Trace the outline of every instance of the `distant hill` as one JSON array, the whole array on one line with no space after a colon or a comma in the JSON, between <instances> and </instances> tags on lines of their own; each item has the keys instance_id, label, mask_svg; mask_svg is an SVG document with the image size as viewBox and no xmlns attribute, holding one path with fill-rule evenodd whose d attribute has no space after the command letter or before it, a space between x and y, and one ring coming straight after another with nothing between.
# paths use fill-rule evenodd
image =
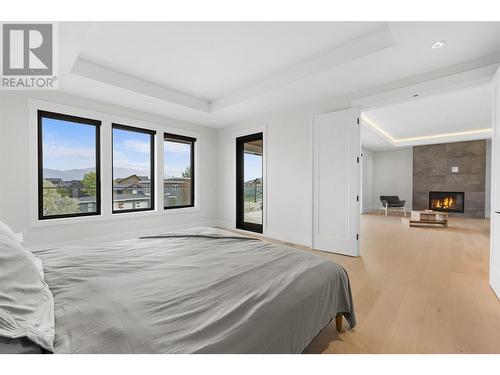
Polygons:
<instances>
[{"instance_id":1,"label":"distant hill","mask_svg":"<svg viewBox=\"0 0 500 375\"><path fill-rule=\"evenodd\" d=\"M84 175L95 170L94 168L86 168L82 169L61 170L51 169L43 169L44 178L59 178L64 181L79 180L83 179ZM144 175L146 174L142 171L125 168L115 167L114 170L114 178L122 178L127 177L134 174L139 175Z\"/></svg>"}]
</instances>

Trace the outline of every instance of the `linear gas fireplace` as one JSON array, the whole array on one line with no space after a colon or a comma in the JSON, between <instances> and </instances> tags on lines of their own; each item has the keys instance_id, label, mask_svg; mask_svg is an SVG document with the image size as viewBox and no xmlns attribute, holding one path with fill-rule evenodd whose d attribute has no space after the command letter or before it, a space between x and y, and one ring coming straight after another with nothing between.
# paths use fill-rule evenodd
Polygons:
<instances>
[{"instance_id":1,"label":"linear gas fireplace","mask_svg":"<svg viewBox=\"0 0 500 375\"><path fill-rule=\"evenodd\" d=\"M437 211L447 212L464 213L464 192L457 192L435 191L429 191L429 209Z\"/></svg>"}]
</instances>

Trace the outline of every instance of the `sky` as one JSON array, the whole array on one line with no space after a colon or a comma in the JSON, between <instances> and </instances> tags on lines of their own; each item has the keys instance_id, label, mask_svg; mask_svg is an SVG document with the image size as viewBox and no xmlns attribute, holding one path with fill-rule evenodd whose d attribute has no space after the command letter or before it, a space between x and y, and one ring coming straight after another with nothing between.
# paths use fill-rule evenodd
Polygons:
<instances>
[{"instance_id":1,"label":"sky","mask_svg":"<svg viewBox=\"0 0 500 375\"><path fill-rule=\"evenodd\" d=\"M95 168L95 126L48 118L43 118L42 122L43 130L43 160L44 168L49 169L63 170ZM150 177L150 135L118 129L113 129L113 166L133 170ZM190 164L190 145L176 142L165 142L165 175L179 177Z\"/></svg>"},{"instance_id":2,"label":"sky","mask_svg":"<svg viewBox=\"0 0 500 375\"><path fill-rule=\"evenodd\" d=\"M95 133L96 129L94 126L47 118L43 118L43 160L44 168L62 170L95 168ZM150 138L149 134L135 132L118 129L113 129L113 166L135 170L143 175L150 177ZM190 164L190 144L166 141L164 145L164 177L180 177ZM262 157L245 153L245 182L262 176ZM127 176L114 176L118 178Z\"/></svg>"},{"instance_id":3,"label":"sky","mask_svg":"<svg viewBox=\"0 0 500 375\"><path fill-rule=\"evenodd\" d=\"M175 142L169 141L164 141L164 177L182 177L182 173L190 166L190 149L191 145L186 143Z\"/></svg>"},{"instance_id":4,"label":"sky","mask_svg":"<svg viewBox=\"0 0 500 375\"><path fill-rule=\"evenodd\" d=\"M262 177L262 156L257 155L248 153L244 153L244 180L247 181Z\"/></svg>"},{"instance_id":5,"label":"sky","mask_svg":"<svg viewBox=\"0 0 500 375\"><path fill-rule=\"evenodd\" d=\"M51 169L65 170L74 169L95 168L95 135L96 127L92 125L78 124L66 121L47 118L43 118L42 123L43 128L42 132L43 138L43 164L44 168Z\"/></svg>"},{"instance_id":6,"label":"sky","mask_svg":"<svg viewBox=\"0 0 500 375\"><path fill-rule=\"evenodd\" d=\"M127 130L117 129L113 129L113 167L115 167L131 169L138 172L142 175L150 177L150 161L151 153L150 134L136 132ZM114 172L114 178L119 177L128 177L126 176L116 175Z\"/></svg>"}]
</instances>

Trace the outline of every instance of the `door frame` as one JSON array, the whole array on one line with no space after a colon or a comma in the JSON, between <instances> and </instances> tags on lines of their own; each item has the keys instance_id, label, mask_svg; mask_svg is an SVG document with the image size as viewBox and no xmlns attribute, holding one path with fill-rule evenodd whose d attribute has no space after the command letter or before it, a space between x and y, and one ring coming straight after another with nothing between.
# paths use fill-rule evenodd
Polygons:
<instances>
[{"instance_id":1,"label":"door frame","mask_svg":"<svg viewBox=\"0 0 500 375\"><path fill-rule=\"evenodd\" d=\"M236 193L235 212L236 216L235 225L236 229L254 232L260 234L264 234L265 231L267 198L266 184L267 180L266 175L266 152L265 131L253 129L255 131L246 132L246 134L235 137L235 159L236 163L235 174L235 187ZM244 184L244 160L243 143L261 139L262 141L263 152L262 159L262 191L263 197L262 202L263 206L262 215L262 224L249 223L244 221L244 208L242 204L244 191L242 181Z\"/></svg>"}]
</instances>

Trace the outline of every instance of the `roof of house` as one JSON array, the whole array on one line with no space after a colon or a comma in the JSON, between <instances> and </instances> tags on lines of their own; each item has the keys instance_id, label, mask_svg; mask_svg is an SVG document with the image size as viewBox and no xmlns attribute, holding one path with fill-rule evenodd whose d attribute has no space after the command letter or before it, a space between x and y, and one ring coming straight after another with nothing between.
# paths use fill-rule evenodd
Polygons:
<instances>
[{"instance_id":1,"label":"roof of house","mask_svg":"<svg viewBox=\"0 0 500 375\"><path fill-rule=\"evenodd\" d=\"M96 202L96 197L94 196L84 196L86 197L81 197L75 198L79 200L79 203L92 203Z\"/></svg>"},{"instance_id":2,"label":"roof of house","mask_svg":"<svg viewBox=\"0 0 500 375\"><path fill-rule=\"evenodd\" d=\"M168 177L164 178L164 183L181 183L185 181L190 180L190 178L188 177L175 177L171 176L173 177Z\"/></svg>"},{"instance_id":3,"label":"roof of house","mask_svg":"<svg viewBox=\"0 0 500 375\"><path fill-rule=\"evenodd\" d=\"M131 183L129 184L115 184L113 185L113 189L122 189L135 187L140 188L142 187L139 184L135 183Z\"/></svg>"},{"instance_id":4,"label":"roof of house","mask_svg":"<svg viewBox=\"0 0 500 375\"><path fill-rule=\"evenodd\" d=\"M116 201L139 201L149 200L151 196L147 196L143 194L114 194L113 196L113 200Z\"/></svg>"}]
</instances>

